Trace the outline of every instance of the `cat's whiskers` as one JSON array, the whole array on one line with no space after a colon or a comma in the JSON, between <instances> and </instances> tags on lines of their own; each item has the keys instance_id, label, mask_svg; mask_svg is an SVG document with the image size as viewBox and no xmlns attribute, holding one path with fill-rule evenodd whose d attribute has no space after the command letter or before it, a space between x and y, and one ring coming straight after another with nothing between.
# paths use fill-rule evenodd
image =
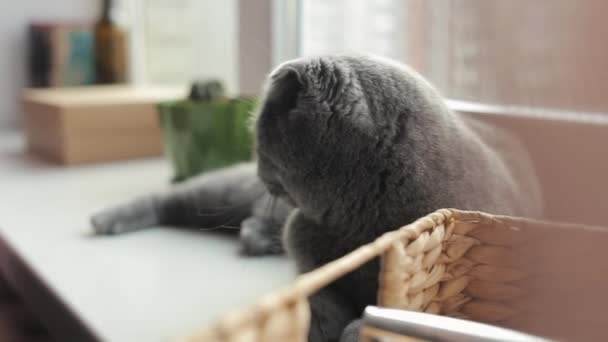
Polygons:
<instances>
[{"instance_id":1,"label":"cat's whiskers","mask_svg":"<svg viewBox=\"0 0 608 342\"><path fill-rule=\"evenodd\" d=\"M262 197L267 192L263 191L257 195L246 201L242 203L230 206L219 206L203 208L199 208L197 215L202 216L209 217L216 216L221 216L229 213L242 207L251 205L255 201ZM239 222L247 217L241 217L233 216L228 218L225 222L216 226L203 228L199 228L199 230L204 231L208 231L222 229L230 229L239 230L242 228L239 226L233 226L228 224ZM208 213L200 212L205 209L221 209L214 213Z\"/></svg>"},{"instance_id":2,"label":"cat's whiskers","mask_svg":"<svg viewBox=\"0 0 608 342\"><path fill-rule=\"evenodd\" d=\"M249 205L264 195L263 191L259 193L259 194L248 200L238 204L227 206L201 207L198 208L197 213L198 216L207 217L217 216L221 216L230 212L241 208ZM204 212L205 210L209 210L209 212ZM215 212L211 212L211 210L216 210Z\"/></svg>"},{"instance_id":3,"label":"cat's whiskers","mask_svg":"<svg viewBox=\"0 0 608 342\"><path fill-rule=\"evenodd\" d=\"M227 229L240 230L241 228L241 227L225 225L218 225L218 226L207 228L200 228L197 230L204 231L211 231L221 229Z\"/></svg>"}]
</instances>

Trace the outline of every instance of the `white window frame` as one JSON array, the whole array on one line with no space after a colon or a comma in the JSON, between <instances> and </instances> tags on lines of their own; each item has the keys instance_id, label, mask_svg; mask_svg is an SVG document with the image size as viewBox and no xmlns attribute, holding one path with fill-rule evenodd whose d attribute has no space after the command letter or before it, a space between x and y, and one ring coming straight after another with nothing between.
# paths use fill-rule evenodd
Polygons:
<instances>
[{"instance_id":1,"label":"white window frame","mask_svg":"<svg viewBox=\"0 0 608 342\"><path fill-rule=\"evenodd\" d=\"M300 39L301 27L301 19L300 15L302 7L302 0L273 0L272 9L273 11L272 16L273 20L272 31L272 37L273 55L272 65L276 66L284 61L296 58L301 55L301 43Z\"/></svg>"}]
</instances>

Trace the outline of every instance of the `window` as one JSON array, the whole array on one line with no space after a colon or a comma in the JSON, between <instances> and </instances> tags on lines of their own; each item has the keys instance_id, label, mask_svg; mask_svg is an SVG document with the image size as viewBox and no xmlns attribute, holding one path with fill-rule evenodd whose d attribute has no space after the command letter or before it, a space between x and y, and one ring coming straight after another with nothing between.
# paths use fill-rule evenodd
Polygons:
<instances>
[{"instance_id":1,"label":"window","mask_svg":"<svg viewBox=\"0 0 608 342\"><path fill-rule=\"evenodd\" d=\"M311 55L329 52L350 51L364 51L381 55L395 59L401 59L405 58L404 43L404 24L405 19L404 2L400 0L385 0L379 1L357 0L335 0L331 1L319 0L305 0L302 4L302 23L301 40L302 54Z\"/></svg>"},{"instance_id":2,"label":"window","mask_svg":"<svg viewBox=\"0 0 608 342\"><path fill-rule=\"evenodd\" d=\"M238 2L234 0L211 1L183 0L129 0L130 7L131 55L132 78L134 83L147 84L181 84L188 83L195 79L217 78L222 80L227 91L232 94L237 92L238 77L236 68L238 37L237 9Z\"/></svg>"},{"instance_id":3,"label":"window","mask_svg":"<svg viewBox=\"0 0 608 342\"><path fill-rule=\"evenodd\" d=\"M549 108L571 111L608 112L608 46L603 40L608 28L604 15L608 10L608 2L600 0L575 1L565 0L512 1L442 0L301 0L301 19L300 46L302 55L354 50L371 52L406 62L426 76L449 98L500 105Z\"/></svg>"}]
</instances>

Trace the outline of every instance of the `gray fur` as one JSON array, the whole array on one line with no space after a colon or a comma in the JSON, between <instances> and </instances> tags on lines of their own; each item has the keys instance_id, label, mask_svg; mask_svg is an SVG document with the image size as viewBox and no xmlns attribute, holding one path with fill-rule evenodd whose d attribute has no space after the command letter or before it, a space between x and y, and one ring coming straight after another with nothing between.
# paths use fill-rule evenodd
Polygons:
<instances>
[{"instance_id":1,"label":"gray fur","mask_svg":"<svg viewBox=\"0 0 608 342\"><path fill-rule=\"evenodd\" d=\"M241 253L248 255L278 254L283 252L280 230L291 208L281 200L272 198L256 175L256 163L244 163L206 173L176 185L165 193L145 195L134 200L111 207L93 215L91 221L95 233L102 235L120 234L159 225L174 225L196 227L202 229L216 229L228 226L241 225Z\"/></svg>"},{"instance_id":2,"label":"gray fur","mask_svg":"<svg viewBox=\"0 0 608 342\"><path fill-rule=\"evenodd\" d=\"M506 134L465 118L449 110L436 90L415 72L400 64L375 57L359 55L334 55L290 61L278 67L269 77L266 96L257 116L257 140L258 174L271 193L293 203L297 209L291 214L285 227L284 240L287 251L294 257L300 271L305 272L338 258L387 231L395 229L439 208L451 207L502 214L536 217L540 215L540 193L525 151ZM343 322L359 316L366 305L376 303L378 265L377 260L339 280L321 293L323 299L313 298L311 302L312 317L325 317L331 303L348 303L350 311L333 310L344 314L333 320ZM311 341L336 341L345 325L313 318Z\"/></svg>"},{"instance_id":3,"label":"gray fur","mask_svg":"<svg viewBox=\"0 0 608 342\"><path fill-rule=\"evenodd\" d=\"M301 272L309 271L337 258L389 231L411 222L439 208L452 207L502 214L538 217L541 211L540 193L530 162L521 146L505 133L450 111L436 90L415 72L400 64L375 57L359 55L334 55L294 60L281 65L269 76L263 100L256 116L257 165L250 163L208 173L178 186L166 194L150 195L95 215L91 220L97 232L103 234L124 232L158 224L180 224L204 227L241 222L242 252L252 255L282 252L282 245L294 259ZM338 341L348 322L353 322L345 331L341 341L356 341L360 316L365 306L376 303L378 262L374 261L322 290L310 300L312 315L310 341ZM203 208L231 207L217 216L201 215ZM269 193L279 199L274 210L268 210ZM289 214L283 229L283 244L280 240L281 225Z\"/></svg>"}]
</instances>

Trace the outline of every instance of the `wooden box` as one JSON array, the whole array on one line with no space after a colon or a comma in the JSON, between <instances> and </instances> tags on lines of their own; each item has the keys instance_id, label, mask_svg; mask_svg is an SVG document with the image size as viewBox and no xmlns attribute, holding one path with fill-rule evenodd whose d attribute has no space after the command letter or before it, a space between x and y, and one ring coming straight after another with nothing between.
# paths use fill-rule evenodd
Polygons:
<instances>
[{"instance_id":1,"label":"wooden box","mask_svg":"<svg viewBox=\"0 0 608 342\"><path fill-rule=\"evenodd\" d=\"M28 151L65 165L155 156L162 154L162 144L156 105L160 102L184 98L187 94L186 87L164 88L122 86L104 86L26 90L22 98L24 117L24 125L27 141Z\"/></svg>"}]
</instances>

